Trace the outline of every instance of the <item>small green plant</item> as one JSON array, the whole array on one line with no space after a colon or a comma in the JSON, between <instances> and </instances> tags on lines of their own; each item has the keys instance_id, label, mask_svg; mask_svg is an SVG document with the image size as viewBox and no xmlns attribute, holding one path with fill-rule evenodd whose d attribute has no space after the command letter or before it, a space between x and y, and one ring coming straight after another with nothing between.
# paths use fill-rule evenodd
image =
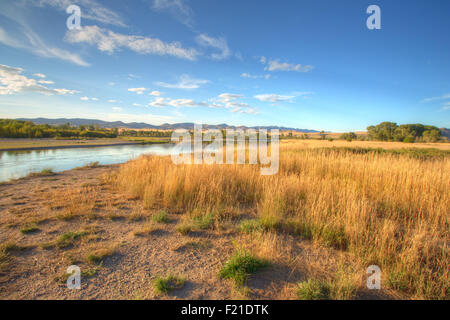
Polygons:
<instances>
[{"instance_id":1,"label":"small green plant","mask_svg":"<svg viewBox=\"0 0 450 320\"><path fill-rule=\"evenodd\" d=\"M168 275L167 277L157 277L154 281L154 285L155 291L159 294L166 294L173 290L182 288L183 287L185 283L185 279L183 278L172 275Z\"/></svg>"},{"instance_id":2,"label":"small green plant","mask_svg":"<svg viewBox=\"0 0 450 320\"><path fill-rule=\"evenodd\" d=\"M260 220L253 219L251 220L244 220L240 223L239 227L239 231L245 233L249 234L263 230L263 226Z\"/></svg>"},{"instance_id":3,"label":"small green plant","mask_svg":"<svg viewBox=\"0 0 450 320\"><path fill-rule=\"evenodd\" d=\"M264 216L260 218L260 222L264 230L270 231L274 231L278 230L282 227L282 223L281 218L275 215L264 215Z\"/></svg>"},{"instance_id":4,"label":"small green plant","mask_svg":"<svg viewBox=\"0 0 450 320\"><path fill-rule=\"evenodd\" d=\"M193 218L192 220L195 227L201 230L205 230L211 228L214 222L214 215L211 213L207 213L209 214L200 215Z\"/></svg>"},{"instance_id":5,"label":"small green plant","mask_svg":"<svg viewBox=\"0 0 450 320\"><path fill-rule=\"evenodd\" d=\"M114 250L112 249L98 249L88 254L86 258L87 262L91 264L101 264L105 258L114 254Z\"/></svg>"},{"instance_id":6,"label":"small green plant","mask_svg":"<svg viewBox=\"0 0 450 320\"><path fill-rule=\"evenodd\" d=\"M348 239L346 234L343 228L326 227L322 230L321 234L321 238L324 245L337 249L344 250L346 250L348 246Z\"/></svg>"},{"instance_id":7,"label":"small green plant","mask_svg":"<svg viewBox=\"0 0 450 320\"><path fill-rule=\"evenodd\" d=\"M152 221L159 223L168 223L170 221L168 217L168 215L166 211L163 210L152 216Z\"/></svg>"},{"instance_id":8,"label":"small green plant","mask_svg":"<svg viewBox=\"0 0 450 320\"><path fill-rule=\"evenodd\" d=\"M224 279L232 279L237 286L242 286L251 274L255 273L260 270L268 266L269 262L265 260L261 259L242 249L238 249L231 257L220 271L219 276Z\"/></svg>"},{"instance_id":9,"label":"small green plant","mask_svg":"<svg viewBox=\"0 0 450 320\"><path fill-rule=\"evenodd\" d=\"M36 224L29 224L31 225L27 225L20 229L20 232L23 234L29 234L34 232L39 231L39 229Z\"/></svg>"},{"instance_id":10,"label":"small green plant","mask_svg":"<svg viewBox=\"0 0 450 320\"><path fill-rule=\"evenodd\" d=\"M183 235L188 235L192 230L192 225L187 223L183 223L179 225L178 225L176 229L177 231L178 232Z\"/></svg>"},{"instance_id":11,"label":"small green plant","mask_svg":"<svg viewBox=\"0 0 450 320\"><path fill-rule=\"evenodd\" d=\"M56 244L57 247L62 249L74 244L77 240L89 234L89 232L87 231L82 231L78 232L68 232L62 235L57 239Z\"/></svg>"},{"instance_id":12,"label":"small green plant","mask_svg":"<svg viewBox=\"0 0 450 320\"><path fill-rule=\"evenodd\" d=\"M298 284L297 293L297 297L301 300L324 300L329 299L330 292L330 288L329 283L313 279L309 279L308 281L305 281Z\"/></svg>"},{"instance_id":13,"label":"small green plant","mask_svg":"<svg viewBox=\"0 0 450 320\"><path fill-rule=\"evenodd\" d=\"M65 221L69 221L75 218L74 212L70 210L70 211L63 213L61 213L57 214L56 218L59 220Z\"/></svg>"}]
</instances>

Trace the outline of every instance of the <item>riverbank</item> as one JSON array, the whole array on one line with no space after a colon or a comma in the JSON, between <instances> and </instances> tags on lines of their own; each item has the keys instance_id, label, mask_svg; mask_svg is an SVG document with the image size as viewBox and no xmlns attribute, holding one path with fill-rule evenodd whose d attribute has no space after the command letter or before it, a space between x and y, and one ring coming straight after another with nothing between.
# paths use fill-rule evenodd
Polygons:
<instances>
[{"instance_id":1,"label":"riverbank","mask_svg":"<svg viewBox=\"0 0 450 320\"><path fill-rule=\"evenodd\" d=\"M76 148L101 147L130 145L143 144L161 144L170 142L170 138L146 138L122 137L124 138L110 139L95 139L89 140L69 139L65 140L55 139L0 139L0 152L15 151L50 150L53 149Z\"/></svg>"}]
</instances>

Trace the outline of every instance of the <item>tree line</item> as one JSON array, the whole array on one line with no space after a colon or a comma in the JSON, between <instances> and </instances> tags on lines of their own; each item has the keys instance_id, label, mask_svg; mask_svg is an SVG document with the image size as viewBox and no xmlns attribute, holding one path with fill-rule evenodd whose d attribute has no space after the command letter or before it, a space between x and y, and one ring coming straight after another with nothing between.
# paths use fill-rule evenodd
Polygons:
<instances>
[{"instance_id":1,"label":"tree line","mask_svg":"<svg viewBox=\"0 0 450 320\"><path fill-rule=\"evenodd\" d=\"M419 124L411 124L397 125L397 123L391 122L383 122L375 126L371 126L367 127L368 135L368 139L372 140L387 141L395 141L411 143L416 142L438 142L441 138L441 133L440 129L434 126L425 125Z\"/></svg>"},{"instance_id":2,"label":"tree line","mask_svg":"<svg viewBox=\"0 0 450 320\"><path fill-rule=\"evenodd\" d=\"M63 125L55 126L49 125L47 124L37 125L32 122L27 121L4 119L0 119L0 137L3 138L116 138L118 135L118 129L115 128L111 129L105 129L101 128L97 125L92 125L86 126L82 125L78 126L72 126L68 123Z\"/></svg>"}]
</instances>

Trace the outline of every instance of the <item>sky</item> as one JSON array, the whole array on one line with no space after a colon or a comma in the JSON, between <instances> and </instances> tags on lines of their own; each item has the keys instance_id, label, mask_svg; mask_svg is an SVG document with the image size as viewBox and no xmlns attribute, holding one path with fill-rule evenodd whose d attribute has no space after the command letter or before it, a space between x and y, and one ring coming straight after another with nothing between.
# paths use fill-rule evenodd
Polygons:
<instances>
[{"instance_id":1,"label":"sky","mask_svg":"<svg viewBox=\"0 0 450 320\"><path fill-rule=\"evenodd\" d=\"M156 124L186 122L255 126L273 125L340 132L365 130L367 126L385 121L426 124L450 128L450 0L403 0L387 1L339 0L280 0L276 1L254 0L107 0L0 0L0 118L83 118ZM71 15L65 12L70 5L78 5L81 11L80 28L69 29L67 21ZM369 29L366 22L372 14L366 11L371 4L380 7L380 29Z\"/></svg>"}]
</instances>

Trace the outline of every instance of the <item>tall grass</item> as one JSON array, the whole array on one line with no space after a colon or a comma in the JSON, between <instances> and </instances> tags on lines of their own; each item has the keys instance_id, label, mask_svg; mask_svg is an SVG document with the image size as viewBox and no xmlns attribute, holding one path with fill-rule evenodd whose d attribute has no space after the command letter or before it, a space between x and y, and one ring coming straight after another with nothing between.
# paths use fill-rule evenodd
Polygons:
<instances>
[{"instance_id":1,"label":"tall grass","mask_svg":"<svg viewBox=\"0 0 450 320\"><path fill-rule=\"evenodd\" d=\"M218 220L234 217L242 210L254 209L259 216L259 224L265 229L294 233L301 237L341 250L346 250L353 255L364 265L376 264L381 267L385 285L408 293L417 298L449 298L449 256L448 252L450 199L450 159L447 155L423 159L400 153L372 151L358 152L348 149L324 149L306 148L299 142L280 146L280 172L273 176L260 176L258 166L246 165L174 165L170 158L143 156L124 165L112 179L116 186L141 199L146 208L166 208L170 211L196 215L213 213Z\"/></svg>"}]
</instances>

